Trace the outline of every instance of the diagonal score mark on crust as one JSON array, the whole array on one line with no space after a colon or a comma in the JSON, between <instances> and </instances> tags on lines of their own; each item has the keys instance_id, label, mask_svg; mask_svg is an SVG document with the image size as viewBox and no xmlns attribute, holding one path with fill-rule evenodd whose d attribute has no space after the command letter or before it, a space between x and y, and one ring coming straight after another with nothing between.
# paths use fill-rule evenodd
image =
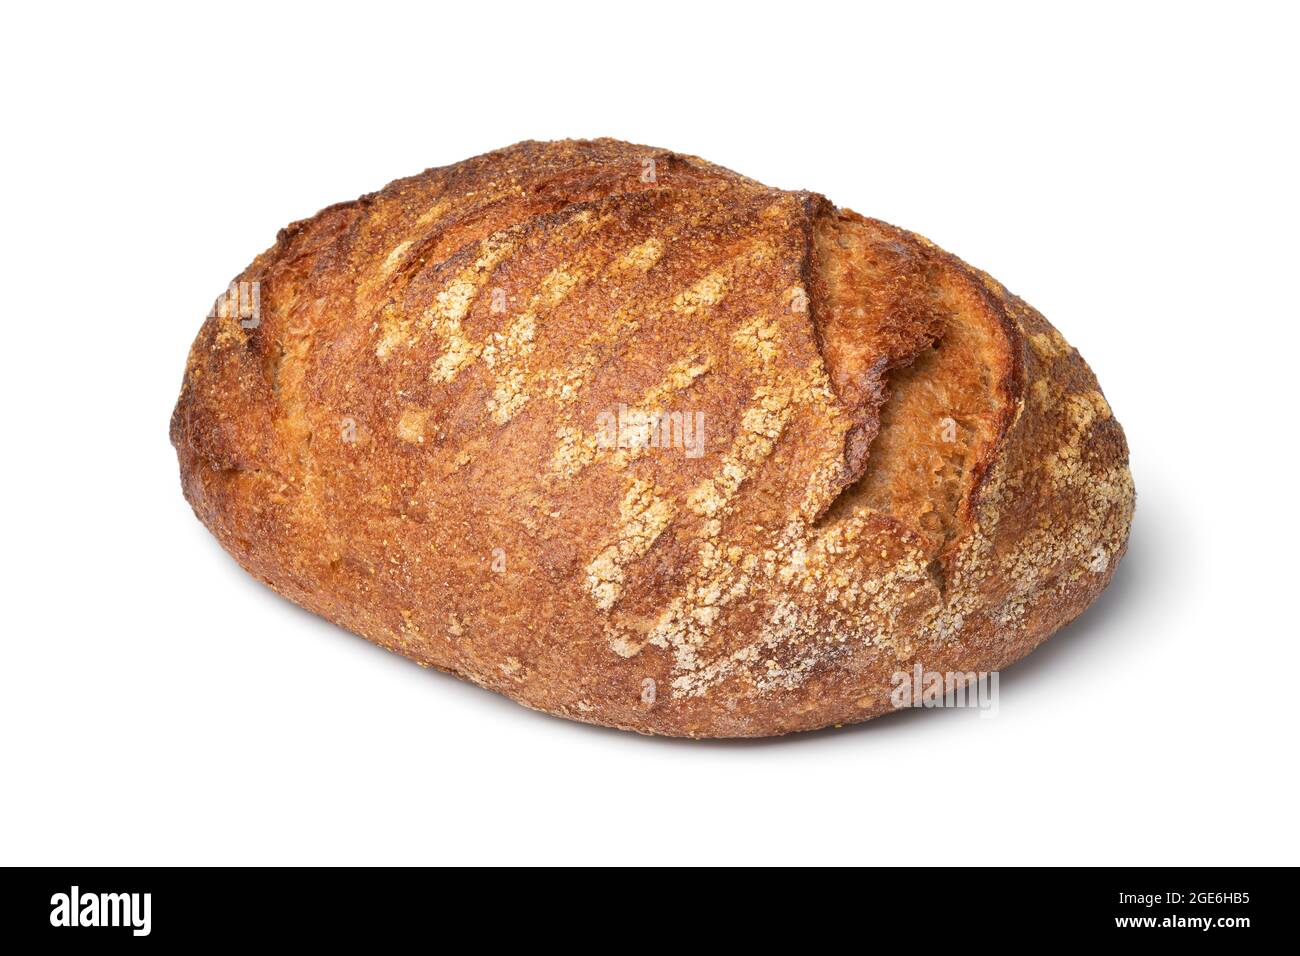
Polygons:
<instances>
[{"instance_id":1,"label":"diagonal score mark on crust","mask_svg":"<svg viewBox=\"0 0 1300 956\"><path fill-rule=\"evenodd\" d=\"M581 253L553 270L545 276L523 312L514 319L504 333L493 332L480 351L483 361L495 374L493 393L487 403L492 420L500 426L507 422L532 398L527 386L528 361L536 346L535 334L538 324L580 284L599 281L604 272L600 266L609 254L598 245L585 247ZM611 213L595 219L587 211L575 217L577 237L596 231L615 219Z\"/></svg>"},{"instance_id":2,"label":"diagonal score mark on crust","mask_svg":"<svg viewBox=\"0 0 1300 956\"><path fill-rule=\"evenodd\" d=\"M663 241L657 237L650 238L628 249L615 260L614 269L620 271L634 271L645 272L656 264L663 255L664 247Z\"/></svg>"},{"instance_id":3,"label":"diagonal score mark on crust","mask_svg":"<svg viewBox=\"0 0 1300 956\"><path fill-rule=\"evenodd\" d=\"M621 595L625 565L647 553L675 515L675 508L667 500L657 496L651 483L641 479L632 479L620 505L620 518L615 541L596 556L587 566L587 582L598 608L608 610Z\"/></svg>"},{"instance_id":4,"label":"diagonal score mark on crust","mask_svg":"<svg viewBox=\"0 0 1300 956\"><path fill-rule=\"evenodd\" d=\"M447 350L434 366L434 379L451 382L462 366L477 356L476 347L463 336L461 323L481 288L487 281L496 265L514 250L519 232L517 226L490 235L478 243L478 254L473 263L463 269L442 289L436 293L433 304L421 315L420 324L443 337L448 343ZM399 344L411 345L411 320L405 317L397 318L386 317L381 324L379 341L375 345L375 355L382 361L386 361Z\"/></svg>"},{"instance_id":5,"label":"diagonal score mark on crust","mask_svg":"<svg viewBox=\"0 0 1300 956\"><path fill-rule=\"evenodd\" d=\"M697 650L707 639L725 607L748 591L760 557L722 539L722 517L731 509L743 484L758 466L769 457L794 414L793 389L760 384L742 418L742 428L718 471L688 493L688 507L703 519L698 565L683 591L673 598L640 645L623 640L616 649L634 652L646 643L673 650L675 669L680 673L694 671L699 665Z\"/></svg>"},{"instance_id":6,"label":"diagonal score mark on crust","mask_svg":"<svg viewBox=\"0 0 1300 956\"><path fill-rule=\"evenodd\" d=\"M588 466L605 461L618 471L639 457L649 448L655 416L661 413L668 400L713 368L716 359L707 352L701 356L679 359L670 366L661 380L646 390L627 411L628 417L645 422L631 438L629 447L602 446L599 435L565 424L555 431L559 443L552 457L547 480L570 480Z\"/></svg>"},{"instance_id":7,"label":"diagonal score mark on crust","mask_svg":"<svg viewBox=\"0 0 1300 956\"><path fill-rule=\"evenodd\" d=\"M431 377L435 382L451 383L463 369L477 360L486 343L475 343L464 334L462 323L498 265L519 249L528 232L529 223L525 222L495 232L478 241L474 261L454 275L433 297L433 303L420 315L419 326L440 335L446 343L444 352L434 362ZM411 345L411 320L403 316L395 318L390 314L383 318L374 354L384 362L400 344ZM567 221L555 227L547 238L552 242L567 242L611 220L610 213L593 222L592 210L581 210ZM546 302L558 288L567 293L563 287L565 267L559 267L548 278L544 287L534 298L532 305ZM403 251L400 244L390 255Z\"/></svg>"},{"instance_id":8,"label":"diagonal score mark on crust","mask_svg":"<svg viewBox=\"0 0 1300 956\"><path fill-rule=\"evenodd\" d=\"M761 384L754 396L755 403L741 415L741 430L719 472L687 494L687 505L699 515L712 515L734 497L752 468L769 456L791 412L790 389ZM673 505L654 496L652 486L640 479L633 480L620 509L620 527L616 542L603 550L587 565L588 583L598 608L608 611L621 596L626 564L644 555L676 514ZM776 379L773 364L777 356L775 324L771 318L760 315L733 334L733 341L750 362L757 364L761 379ZM718 302L726 287L723 270L716 270L676 298L674 306L692 311ZM694 380L708 368L708 364L679 360L664 379L646 394L646 405L661 401L668 392ZM732 262L764 257L766 250L752 250ZM614 640L615 651L628 657L626 641Z\"/></svg>"},{"instance_id":9,"label":"diagonal score mark on crust","mask_svg":"<svg viewBox=\"0 0 1300 956\"><path fill-rule=\"evenodd\" d=\"M652 314L663 307L682 316L700 317L721 303L739 276L772 260L776 249L767 240L756 240L721 265L695 281L688 289L667 295L637 310L621 310L611 322L615 344L639 328L636 314ZM571 480L587 467L605 459L619 468L638 455L603 454L595 433L565 423L556 430L559 445L553 457L548 477L552 480ZM588 385L610 343L611 335L603 330L590 336L579 346L580 358L567 366L549 373L548 397L554 399L561 410L571 406ZM710 370L716 359L706 353L698 358L688 357L677 360L667 371L663 379L644 393L634 407L639 410L652 410Z\"/></svg>"},{"instance_id":10,"label":"diagonal score mark on crust","mask_svg":"<svg viewBox=\"0 0 1300 956\"><path fill-rule=\"evenodd\" d=\"M462 370L476 360L483 346L471 342L464 334L461 322L477 296L490 277L493 268L515 248L515 241L502 239L487 248L471 269L466 270L446 288L436 293L434 305L425 313L423 319L433 331L442 335L446 342L446 350L434 363L431 376L434 381L450 384Z\"/></svg>"},{"instance_id":11,"label":"diagonal score mark on crust","mask_svg":"<svg viewBox=\"0 0 1300 956\"><path fill-rule=\"evenodd\" d=\"M704 520L697 567L683 590L673 597L646 637L638 641L615 628L609 634L612 649L621 656L631 657L648 642L664 647L673 646L678 668L693 668L696 639L715 622L722 604L743 592L749 581L746 572L757 559L750 555L744 569L718 539L721 533L721 514L731 503L749 474L770 455L792 414L792 389L781 384L774 365L777 355L775 322L768 316L758 316L732 334L732 342L755 371L759 383L741 417L741 428L718 470L686 493L687 507Z\"/></svg>"},{"instance_id":12,"label":"diagonal score mark on crust","mask_svg":"<svg viewBox=\"0 0 1300 956\"><path fill-rule=\"evenodd\" d=\"M444 321L443 330L448 339L448 350L435 364L434 379L449 384L460 372L481 357L494 375L492 394L487 403L490 418L499 426L508 422L530 401L537 385L530 385L529 362L537 347L536 338L539 323L579 286L604 282L608 276L623 272L644 273L662 258L665 237L651 237L619 252L610 251L605 243L584 243L582 238L620 220L615 210L597 216L585 209L547 235L548 246L579 246L582 251L544 277L522 312L514 318L505 331L491 333L484 342L474 343L464 336L459 323L502 256L484 256L438 295ZM556 378L571 379L567 394L575 396L584 383L571 367L561 372L545 371L531 380L542 382L546 397L555 397ZM688 296L692 310L711 294L716 299L727 278L721 275L703 290L692 289L678 296L675 305ZM631 312L625 309L615 321L616 329L636 325ZM701 214L677 226L677 230L705 215ZM609 334L601 334L598 339L607 347Z\"/></svg>"},{"instance_id":13,"label":"diagonal score mark on crust","mask_svg":"<svg viewBox=\"0 0 1300 956\"><path fill-rule=\"evenodd\" d=\"M552 270L530 301L523 314L517 317L504 335L497 333L488 342L474 343L463 334L462 321L496 266L519 246L519 239L499 239L495 235L484 241L487 245L479 259L436 295L434 306L425 314L447 341L447 349L434 364L431 376L436 381L449 384L490 347L489 365L493 365L498 351L504 354L508 377L511 373L510 364L515 357L531 350L532 335L537 310L552 307L571 291L576 281L570 273L576 263L570 263ZM567 222L557 227L549 238L553 242L566 242L608 222L608 215L594 221L590 210L583 210ZM525 227L517 226L508 231L519 236Z\"/></svg>"},{"instance_id":14,"label":"diagonal score mark on crust","mask_svg":"<svg viewBox=\"0 0 1300 956\"><path fill-rule=\"evenodd\" d=\"M734 256L697 280L686 290L667 293L633 308L622 309L610 319L608 326L589 334L576 348L579 357L567 366L545 373L548 382L546 394L564 408L577 400L611 346L616 346L639 329L638 315L649 317L665 308L680 315L693 316L720 303L736 280L743 272L770 261L776 249L767 239L754 240ZM647 253L632 249L623 260L626 268L647 269L662 256L662 244L652 262L647 263Z\"/></svg>"},{"instance_id":15,"label":"diagonal score mark on crust","mask_svg":"<svg viewBox=\"0 0 1300 956\"><path fill-rule=\"evenodd\" d=\"M602 282L621 273L644 274L658 263L672 238L717 212L708 202L697 203L690 214L673 223L662 235L651 236L616 254L603 243L585 243L582 238L623 220L619 208L607 209L597 217L592 207L584 209L546 231L546 245L550 248L581 247L581 253L550 272L523 311L505 332L493 332L486 341L476 343L464 335L462 321L496 267L521 246L533 225L529 222L517 224L480 241L480 257L439 292L423 320L448 341L445 353L434 363L433 380L447 384L486 353L499 368L488 410L496 424L504 424L529 401L535 388L527 388L527 361L536 348L534 335L539 320L579 285ZM556 398L557 386L562 398L576 396L595 360L589 366L579 365L563 372L547 371L537 376L548 398ZM592 334L579 348L619 341L620 336L635 330L637 323L630 310L624 309L614 318L612 338L608 328ZM678 295L696 300L708 297L710 287ZM393 337L399 338L407 332L404 324ZM641 311L655 304L642 302Z\"/></svg>"}]
</instances>

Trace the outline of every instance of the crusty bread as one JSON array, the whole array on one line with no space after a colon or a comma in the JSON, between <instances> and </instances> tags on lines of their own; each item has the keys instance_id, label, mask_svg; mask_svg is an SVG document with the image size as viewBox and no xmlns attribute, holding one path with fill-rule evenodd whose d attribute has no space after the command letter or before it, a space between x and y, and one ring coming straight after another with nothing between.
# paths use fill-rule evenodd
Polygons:
<instances>
[{"instance_id":1,"label":"crusty bread","mask_svg":"<svg viewBox=\"0 0 1300 956\"><path fill-rule=\"evenodd\" d=\"M260 290L257 316L217 308L197 335L171 425L185 494L200 519L247 570L289 599L381 645L555 715L649 733L700 737L763 736L859 721L889 710L892 675L921 663L927 671L992 671L1021 657L1082 611L1107 584L1125 548L1134 501L1124 436L1087 365L1044 318L993 280L912 233L836 208L818 194L775 190L695 158L611 140L525 143L421 174L293 224L236 279ZM663 413L662 431L611 431L619 409ZM702 416L704 441L686 432Z\"/></svg>"}]
</instances>

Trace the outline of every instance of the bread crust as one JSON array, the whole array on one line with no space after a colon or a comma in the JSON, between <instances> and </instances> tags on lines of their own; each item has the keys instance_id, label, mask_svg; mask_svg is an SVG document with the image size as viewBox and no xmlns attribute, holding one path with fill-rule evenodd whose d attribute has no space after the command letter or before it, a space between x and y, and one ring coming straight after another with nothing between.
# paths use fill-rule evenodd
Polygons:
<instances>
[{"instance_id":1,"label":"bread crust","mask_svg":"<svg viewBox=\"0 0 1300 956\"><path fill-rule=\"evenodd\" d=\"M290 600L378 644L552 714L646 733L696 737L765 736L859 721L891 710L892 674L913 669L990 672L1020 658L1085 609L1107 584L1125 548L1134 501L1124 436L1086 363L1043 317L992 279L912 233L838 209L817 194L774 190L697 158L612 140L524 143L412 177L289 226L236 280L261 289L257 322L219 311L206 320L190 353L171 428L185 495L199 518L245 569ZM603 447L618 409L703 415L703 446Z\"/></svg>"}]
</instances>

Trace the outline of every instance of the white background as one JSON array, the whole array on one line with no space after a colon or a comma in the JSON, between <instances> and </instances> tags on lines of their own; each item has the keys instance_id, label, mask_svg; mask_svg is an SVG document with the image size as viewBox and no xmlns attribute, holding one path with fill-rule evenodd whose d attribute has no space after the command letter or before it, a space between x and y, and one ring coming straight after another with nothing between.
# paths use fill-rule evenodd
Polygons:
<instances>
[{"instance_id":1,"label":"white background","mask_svg":"<svg viewBox=\"0 0 1300 956\"><path fill-rule=\"evenodd\" d=\"M4 608L0 688L0 862L44 864L578 862L1209 864L1296 862L1296 516L1297 20L1282 4L1055 6L653 3L304 6L291 11L260 4L3 8L5 365L3 369ZM756 743L662 741L555 720L402 660L297 609L249 578L219 548L183 502L167 431L187 349L215 295L288 222L406 175L528 138L600 135L692 152L778 187L817 189L838 203L918 231L993 274L1044 312L1091 363L1130 440L1139 505L1129 553L1109 590L1083 618L1002 677L999 716L981 721L974 711L910 712L854 728Z\"/></svg>"}]
</instances>

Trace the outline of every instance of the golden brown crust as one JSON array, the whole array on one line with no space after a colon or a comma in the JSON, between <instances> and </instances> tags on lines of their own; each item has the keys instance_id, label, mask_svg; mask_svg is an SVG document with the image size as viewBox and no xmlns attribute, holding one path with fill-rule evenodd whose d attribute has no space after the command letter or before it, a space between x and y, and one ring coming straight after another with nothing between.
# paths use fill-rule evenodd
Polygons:
<instances>
[{"instance_id":1,"label":"golden brown crust","mask_svg":"<svg viewBox=\"0 0 1300 956\"><path fill-rule=\"evenodd\" d=\"M279 593L377 643L556 715L651 733L692 736L761 736L855 721L889 710L891 674L920 662L929 670L991 670L1017 659L1083 610L1107 582L1125 546L1133 499L1124 438L1086 365L1043 318L992 280L913 234L837 209L818 195L774 190L697 159L610 140L525 143L413 177L290 226L237 280L260 287L258 321L218 313L206 321L191 352L171 430L187 499L228 552ZM605 428L620 409L680 413L666 447L603 447ZM696 412L704 417L704 445L691 446Z\"/></svg>"}]
</instances>

